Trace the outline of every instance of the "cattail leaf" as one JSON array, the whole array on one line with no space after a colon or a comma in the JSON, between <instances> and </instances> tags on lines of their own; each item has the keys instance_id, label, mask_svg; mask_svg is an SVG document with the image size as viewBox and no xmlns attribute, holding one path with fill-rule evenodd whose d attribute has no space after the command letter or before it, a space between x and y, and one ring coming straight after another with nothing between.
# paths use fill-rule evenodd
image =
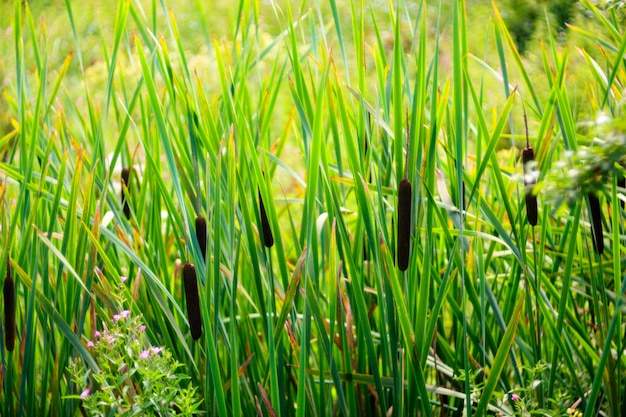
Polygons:
<instances>
[{"instance_id":1,"label":"cattail leaf","mask_svg":"<svg viewBox=\"0 0 626 417\"><path fill-rule=\"evenodd\" d=\"M13 351L14 349L16 331L15 314L15 292L14 281L11 274L10 257L7 260L7 267L3 290L4 300L5 336L5 346L8 351Z\"/></svg>"},{"instance_id":2,"label":"cattail leaf","mask_svg":"<svg viewBox=\"0 0 626 417\"><path fill-rule=\"evenodd\" d=\"M443 173L440 169L436 168L435 171L436 184L442 204L454 226L458 230L462 230L462 218L458 209L452 199L446 185L446 179ZM463 236L461 243L464 249L468 251L469 243L467 236ZM470 199L471 201L471 194Z\"/></svg>"},{"instance_id":3,"label":"cattail leaf","mask_svg":"<svg viewBox=\"0 0 626 417\"><path fill-rule=\"evenodd\" d=\"M397 263L398 267L401 271L405 271L408 267L410 252L410 235L412 196L412 189L411 182L405 178L400 181L398 193L398 218L397 241Z\"/></svg>"},{"instance_id":4,"label":"cattail leaf","mask_svg":"<svg viewBox=\"0 0 626 417\"><path fill-rule=\"evenodd\" d=\"M266 408L270 417L277 417L277 414L273 406L269 397L264 389L260 383L256 383L259 390L261 397L262 401Z\"/></svg>"},{"instance_id":5,"label":"cattail leaf","mask_svg":"<svg viewBox=\"0 0 626 417\"><path fill-rule=\"evenodd\" d=\"M477 406L475 415L486 415L486 411L493 393L498 383L501 374L505 368L505 365L508 359L517 334L517 329L523 317L522 313L525 299L524 297L518 297L516 304L510 319L506 326L503 336L492 363L492 367L486 382L483 393Z\"/></svg>"},{"instance_id":6,"label":"cattail leaf","mask_svg":"<svg viewBox=\"0 0 626 417\"><path fill-rule=\"evenodd\" d=\"M267 247L272 247L274 244L274 240L272 232L262 197L259 190L258 194L260 211L261 222L263 237L264 245Z\"/></svg>"},{"instance_id":7,"label":"cattail leaf","mask_svg":"<svg viewBox=\"0 0 626 417\"><path fill-rule=\"evenodd\" d=\"M193 340L198 340L202 333L202 322L196 272L195 266L187 261L183 268L183 273L184 285L187 308L188 318L191 333Z\"/></svg>"}]
</instances>

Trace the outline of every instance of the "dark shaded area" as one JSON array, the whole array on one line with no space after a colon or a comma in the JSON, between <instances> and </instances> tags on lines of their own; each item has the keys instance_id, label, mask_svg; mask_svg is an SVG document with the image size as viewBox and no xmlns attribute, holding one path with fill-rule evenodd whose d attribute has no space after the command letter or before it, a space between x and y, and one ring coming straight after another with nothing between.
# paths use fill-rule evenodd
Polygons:
<instances>
[{"instance_id":1,"label":"dark shaded area","mask_svg":"<svg viewBox=\"0 0 626 417\"><path fill-rule=\"evenodd\" d=\"M544 18L546 11L551 22L549 23L555 31L565 33L567 29L567 24L572 22L576 16L576 8L577 0L507 0L504 5L503 13L509 31L514 41L519 52L524 54L536 30L538 19Z\"/></svg>"}]
</instances>

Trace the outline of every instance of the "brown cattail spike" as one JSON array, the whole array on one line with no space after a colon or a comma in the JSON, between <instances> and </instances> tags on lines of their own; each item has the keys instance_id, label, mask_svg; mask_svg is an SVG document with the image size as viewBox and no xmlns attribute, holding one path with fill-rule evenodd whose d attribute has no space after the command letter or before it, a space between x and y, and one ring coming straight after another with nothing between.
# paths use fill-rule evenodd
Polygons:
<instances>
[{"instance_id":1,"label":"brown cattail spike","mask_svg":"<svg viewBox=\"0 0 626 417\"><path fill-rule=\"evenodd\" d=\"M3 290L4 300L5 336L5 346L8 351L13 351L14 349L16 331L15 314L15 291L13 278L11 272L10 258L7 258L7 267Z\"/></svg>"},{"instance_id":2,"label":"brown cattail spike","mask_svg":"<svg viewBox=\"0 0 626 417\"><path fill-rule=\"evenodd\" d=\"M524 182L526 189L526 194L525 196L528 222L533 226L536 226L538 217L537 212L537 197L533 193L533 189L536 182L534 175L534 169L529 164L535 160L533 147L528 146L522 150L522 158L524 169Z\"/></svg>"},{"instance_id":3,"label":"brown cattail spike","mask_svg":"<svg viewBox=\"0 0 626 417\"><path fill-rule=\"evenodd\" d=\"M262 229L264 245L268 248L274 246L274 241L272 232L268 218L265 208L263 200L259 190L258 194L259 200L260 213Z\"/></svg>"},{"instance_id":4,"label":"brown cattail spike","mask_svg":"<svg viewBox=\"0 0 626 417\"><path fill-rule=\"evenodd\" d=\"M206 248L207 230L207 226L206 219L201 215L196 216L195 224L196 238L197 238L200 250L204 260L206 261Z\"/></svg>"},{"instance_id":5,"label":"brown cattail spike","mask_svg":"<svg viewBox=\"0 0 626 417\"><path fill-rule=\"evenodd\" d=\"M121 199L124 213L126 218L129 220L131 216L130 212L129 199L128 194L130 190L130 168L123 168L121 174L121 187L122 185Z\"/></svg>"},{"instance_id":6,"label":"brown cattail spike","mask_svg":"<svg viewBox=\"0 0 626 417\"><path fill-rule=\"evenodd\" d=\"M202 322L196 272L195 266L187 261L183 268L183 276L188 318L191 333L193 340L198 340L202 333Z\"/></svg>"},{"instance_id":7,"label":"brown cattail spike","mask_svg":"<svg viewBox=\"0 0 626 417\"><path fill-rule=\"evenodd\" d=\"M398 193L398 217L397 240L397 262L398 268L402 271L406 271L408 267L410 252L410 235L412 196L412 188L411 183L406 177L400 181Z\"/></svg>"},{"instance_id":8,"label":"brown cattail spike","mask_svg":"<svg viewBox=\"0 0 626 417\"><path fill-rule=\"evenodd\" d=\"M592 226L593 242L593 246L596 253L600 255L603 253L604 247L602 224L601 208L599 199L595 193L589 192L588 194L589 206L591 214Z\"/></svg>"}]
</instances>

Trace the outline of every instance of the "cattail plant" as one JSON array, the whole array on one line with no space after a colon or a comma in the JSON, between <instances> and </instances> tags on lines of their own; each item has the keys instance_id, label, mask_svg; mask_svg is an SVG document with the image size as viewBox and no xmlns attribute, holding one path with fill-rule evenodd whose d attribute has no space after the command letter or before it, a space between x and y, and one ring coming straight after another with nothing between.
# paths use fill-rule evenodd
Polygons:
<instances>
[{"instance_id":1,"label":"cattail plant","mask_svg":"<svg viewBox=\"0 0 626 417\"><path fill-rule=\"evenodd\" d=\"M412 186L408 176L408 165L409 143L410 136L407 116L407 143L406 158L405 162L406 166L404 178L400 181L398 189L398 213L397 236L397 266L402 271L406 271L408 267L410 255L410 234L412 207Z\"/></svg>"},{"instance_id":2,"label":"cattail plant","mask_svg":"<svg viewBox=\"0 0 626 417\"><path fill-rule=\"evenodd\" d=\"M193 340L198 340L202 333L202 318L201 313L196 271L195 266L187 261L183 268L183 276L188 318L191 333Z\"/></svg>"},{"instance_id":3,"label":"cattail plant","mask_svg":"<svg viewBox=\"0 0 626 417\"><path fill-rule=\"evenodd\" d=\"M410 180L406 177L400 181L398 192L398 211L397 246L397 262L398 268L402 271L407 270L410 256L410 230L412 206L412 186Z\"/></svg>"},{"instance_id":4,"label":"cattail plant","mask_svg":"<svg viewBox=\"0 0 626 417\"><path fill-rule=\"evenodd\" d=\"M207 230L207 226L206 219L201 215L197 215L195 222L195 228L196 236L200 249L202 255L204 260L206 261L206 248Z\"/></svg>"},{"instance_id":5,"label":"cattail plant","mask_svg":"<svg viewBox=\"0 0 626 417\"><path fill-rule=\"evenodd\" d=\"M524 183L526 190L525 196L527 216L528 221L531 226L536 226L538 217L537 212L537 197L533 193L536 182L536 177L532 163L535 159L534 150L530 145L529 141L527 117L525 107L523 104L524 121L526 136L526 147L522 151L522 160L524 171Z\"/></svg>"},{"instance_id":6,"label":"cattail plant","mask_svg":"<svg viewBox=\"0 0 626 417\"><path fill-rule=\"evenodd\" d=\"M593 241L593 245L595 252L599 255L603 254L604 247L604 243L602 225L601 208L599 199L597 195L593 192L589 192L588 195L589 207L591 214L592 227Z\"/></svg>"},{"instance_id":7,"label":"cattail plant","mask_svg":"<svg viewBox=\"0 0 626 417\"><path fill-rule=\"evenodd\" d=\"M123 209L124 214L127 219L130 219L131 215L130 213L129 198L128 194L130 190L130 168L124 167L121 173L121 183L122 189L121 194L121 198Z\"/></svg>"},{"instance_id":8,"label":"cattail plant","mask_svg":"<svg viewBox=\"0 0 626 417\"><path fill-rule=\"evenodd\" d=\"M537 197L533 194L533 190L536 180L534 170L532 167L532 163L535 159L533 147L528 146L522 150L522 160L524 167L524 184L526 188L526 193L525 198L528 223L535 227L538 221L537 208Z\"/></svg>"},{"instance_id":9,"label":"cattail plant","mask_svg":"<svg viewBox=\"0 0 626 417\"><path fill-rule=\"evenodd\" d=\"M13 351L15 342L16 329L15 316L15 295L14 282L11 273L10 257L7 257L7 263L6 276L4 282L3 292L4 298L5 331L5 346L8 351Z\"/></svg>"},{"instance_id":10,"label":"cattail plant","mask_svg":"<svg viewBox=\"0 0 626 417\"><path fill-rule=\"evenodd\" d=\"M274 241L272 232L264 204L260 191L259 189L258 191L259 207L260 212L262 231L264 244L267 248L274 246Z\"/></svg>"}]
</instances>

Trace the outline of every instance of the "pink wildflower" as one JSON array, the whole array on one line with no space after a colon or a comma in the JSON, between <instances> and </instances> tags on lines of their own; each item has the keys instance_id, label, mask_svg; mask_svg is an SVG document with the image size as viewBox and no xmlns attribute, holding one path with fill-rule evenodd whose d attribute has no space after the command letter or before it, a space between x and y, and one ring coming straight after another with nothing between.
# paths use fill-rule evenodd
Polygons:
<instances>
[{"instance_id":1,"label":"pink wildflower","mask_svg":"<svg viewBox=\"0 0 626 417\"><path fill-rule=\"evenodd\" d=\"M152 347L151 349L152 353L156 354L160 353L163 349L162 347Z\"/></svg>"},{"instance_id":2,"label":"pink wildflower","mask_svg":"<svg viewBox=\"0 0 626 417\"><path fill-rule=\"evenodd\" d=\"M85 399L90 393L90 391L88 387L87 389L86 389L80 394L80 398L83 399Z\"/></svg>"},{"instance_id":3,"label":"pink wildflower","mask_svg":"<svg viewBox=\"0 0 626 417\"><path fill-rule=\"evenodd\" d=\"M146 330L146 326L144 325L140 325L139 328L140 331L144 331Z\"/></svg>"},{"instance_id":4,"label":"pink wildflower","mask_svg":"<svg viewBox=\"0 0 626 417\"><path fill-rule=\"evenodd\" d=\"M145 359L150 355L150 350L145 350L140 353L140 358Z\"/></svg>"},{"instance_id":5,"label":"pink wildflower","mask_svg":"<svg viewBox=\"0 0 626 417\"><path fill-rule=\"evenodd\" d=\"M120 280L123 282L126 282L128 279L128 277L126 276L120 276Z\"/></svg>"},{"instance_id":6,"label":"pink wildflower","mask_svg":"<svg viewBox=\"0 0 626 417\"><path fill-rule=\"evenodd\" d=\"M96 330L94 334L95 337L97 338L101 337L101 333L100 332Z\"/></svg>"},{"instance_id":7,"label":"pink wildflower","mask_svg":"<svg viewBox=\"0 0 626 417\"><path fill-rule=\"evenodd\" d=\"M90 339L87 343L87 347L94 347L94 344Z\"/></svg>"},{"instance_id":8,"label":"pink wildflower","mask_svg":"<svg viewBox=\"0 0 626 417\"><path fill-rule=\"evenodd\" d=\"M115 314L113 317L113 321L117 322L118 321L124 318L124 319L129 317L130 315L130 311L128 310L124 310L118 314Z\"/></svg>"}]
</instances>

